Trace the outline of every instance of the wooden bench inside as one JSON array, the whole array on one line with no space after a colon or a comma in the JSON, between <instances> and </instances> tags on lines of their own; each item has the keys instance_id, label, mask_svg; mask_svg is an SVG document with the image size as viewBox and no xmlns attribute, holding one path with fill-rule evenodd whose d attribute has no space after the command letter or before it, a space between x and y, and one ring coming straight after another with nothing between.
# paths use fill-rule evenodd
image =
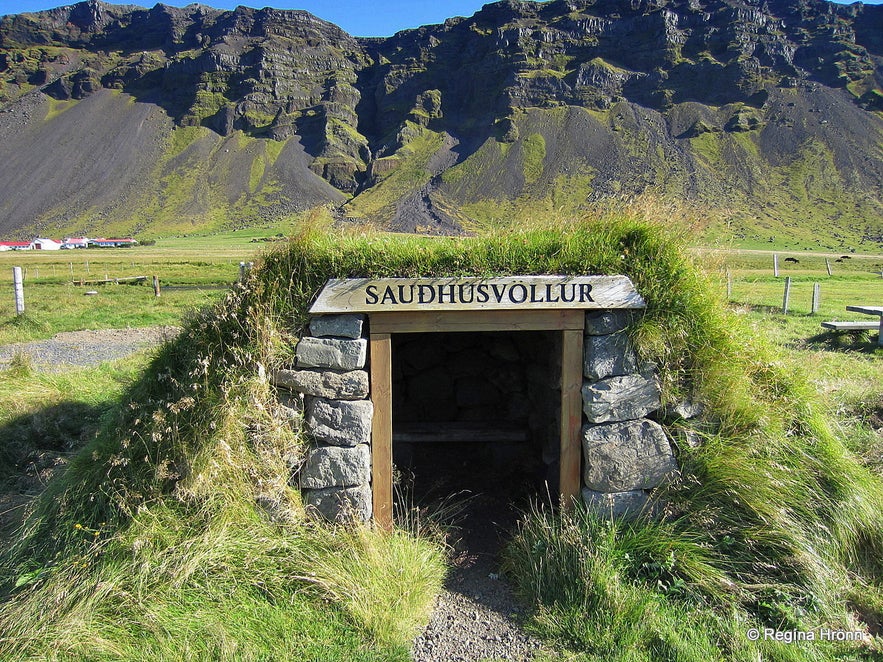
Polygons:
<instances>
[{"instance_id":1,"label":"wooden bench inside","mask_svg":"<svg viewBox=\"0 0 883 662\"><path fill-rule=\"evenodd\" d=\"M820 322L822 327L834 330L842 331L877 330L881 325L875 321L828 321L826 322Z\"/></svg>"},{"instance_id":2,"label":"wooden bench inside","mask_svg":"<svg viewBox=\"0 0 883 662\"><path fill-rule=\"evenodd\" d=\"M411 422L394 424L392 437L393 442L422 443L521 443L530 440L529 431L522 426L505 421L470 421L468 422Z\"/></svg>"}]
</instances>

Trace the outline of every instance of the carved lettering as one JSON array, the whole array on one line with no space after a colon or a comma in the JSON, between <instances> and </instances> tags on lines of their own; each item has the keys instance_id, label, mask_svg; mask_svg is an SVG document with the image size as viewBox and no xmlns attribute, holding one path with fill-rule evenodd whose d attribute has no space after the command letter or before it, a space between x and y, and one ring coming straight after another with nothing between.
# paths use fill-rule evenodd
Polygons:
<instances>
[{"instance_id":1,"label":"carved lettering","mask_svg":"<svg viewBox=\"0 0 883 662\"><path fill-rule=\"evenodd\" d=\"M410 310L503 310L569 308L597 309L602 308L643 308L645 303L635 290L630 280L624 276L585 276L542 275L482 278L474 277L452 278L393 278L330 280L309 311L315 314Z\"/></svg>"}]
</instances>

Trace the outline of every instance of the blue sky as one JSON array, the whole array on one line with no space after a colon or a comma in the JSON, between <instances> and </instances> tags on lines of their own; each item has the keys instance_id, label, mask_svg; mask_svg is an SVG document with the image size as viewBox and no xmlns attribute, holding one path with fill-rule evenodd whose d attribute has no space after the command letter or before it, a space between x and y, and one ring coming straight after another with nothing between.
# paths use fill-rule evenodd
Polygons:
<instances>
[{"instance_id":1,"label":"blue sky","mask_svg":"<svg viewBox=\"0 0 883 662\"><path fill-rule=\"evenodd\" d=\"M480 9L488 0L297 0L265 0L261 2L250 2L246 0L203 0L202 4L222 9L231 9L238 5L258 7L269 6L280 9L303 9L337 25L353 36L388 36L400 30L435 23L439 23L452 16L470 16ZM0 15L42 10L73 2L45 0L0 0ZM118 0L113 4L134 4L149 6L156 4L155 0ZM191 0L166 0L165 4L184 7ZM883 0L868 0L867 4L881 4Z\"/></svg>"}]
</instances>

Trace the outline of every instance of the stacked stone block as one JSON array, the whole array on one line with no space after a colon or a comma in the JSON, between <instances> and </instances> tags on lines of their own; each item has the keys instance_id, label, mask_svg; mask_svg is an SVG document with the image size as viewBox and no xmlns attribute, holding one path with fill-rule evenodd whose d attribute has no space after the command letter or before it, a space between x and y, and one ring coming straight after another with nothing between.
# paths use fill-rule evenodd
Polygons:
<instances>
[{"instance_id":1,"label":"stacked stone block","mask_svg":"<svg viewBox=\"0 0 883 662\"><path fill-rule=\"evenodd\" d=\"M329 315L313 317L310 323L310 335L301 338L296 347L295 369L276 371L273 376L274 385L287 389L303 398L303 428L313 442L301 467L295 477L301 489L307 509L331 521L342 521L353 518L368 520L372 513L370 438L373 406L369 398L369 378L365 369L367 354L367 340L364 336L364 315Z\"/></svg>"},{"instance_id":2,"label":"stacked stone block","mask_svg":"<svg viewBox=\"0 0 883 662\"><path fill-rule=\"evenodd\" d=\"M674 454L663 428L648 417L660 408L660 388L652 366L641 366L626 332L632 318L631 311L605 310L587 313L585 325L583 407L586 422L582 429L583 469L583 498L586 504L602 513L617 516L635 516L646 507L651 489L658 486L679 469Z\"/></svg>"}]
</instances>

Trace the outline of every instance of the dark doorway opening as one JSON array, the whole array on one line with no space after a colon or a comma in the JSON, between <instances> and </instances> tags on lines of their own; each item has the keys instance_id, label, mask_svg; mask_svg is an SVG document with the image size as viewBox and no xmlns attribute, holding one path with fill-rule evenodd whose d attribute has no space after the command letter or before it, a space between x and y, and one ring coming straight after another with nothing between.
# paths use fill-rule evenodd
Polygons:
<instances>
[{"instance_id":1,"label":"dark doorway opening","mask_svg":"<svg viewBox=\"0 0 883 662\"><path fill-rule=\"evenodd\" d=\"M553 331L493 332L403 333L392 335L392 399L393 461L406 498L431 509L438 503L468 499L466 529L483 528L493 531L490 521L507 530L514 521L516 512L532 497L558 494L561 400L561 333Z\"/></svg>"}]
</instances>

